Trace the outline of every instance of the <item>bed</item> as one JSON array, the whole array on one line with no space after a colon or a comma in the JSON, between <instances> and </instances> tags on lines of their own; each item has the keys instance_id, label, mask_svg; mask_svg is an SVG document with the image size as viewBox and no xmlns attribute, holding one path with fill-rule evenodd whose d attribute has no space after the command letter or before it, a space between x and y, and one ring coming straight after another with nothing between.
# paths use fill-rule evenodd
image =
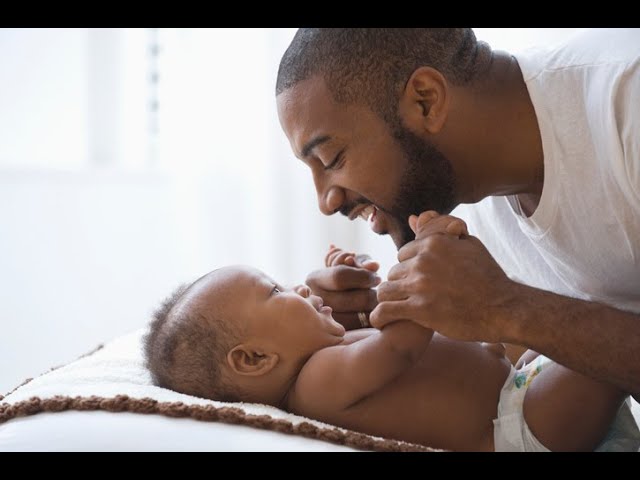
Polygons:
<instances>
[{"instance_id":1,"label":"bed","mask_svg":"<svg viewBox=\"0 0 640 480\"><path fill-rule=\"evenodd\" d=\"M423 446L358 433L292 414L267 405L218 402L182 394L153 385L142 358L142 338L147 330L139 329L99 347L70 364L55 368L33 379L28 380L0 399L0 451L244 451L437 451ZM636 419L640 422L640 404L633 402L632 409Z\"/></svg>"},{"instance_id":2,"label":"bed","mask_svg":"<svg viewBox=\"0 0 640 480\"><path fill-rule=\"evenodd\" d=\"M152 385L149 372L144 368L141 344L145 329L140 329L102 346L71 363L51 370L19 386L0 399L0 451L346 451L432 451L426 447L354 432L288 413L271 406L256 404L216 402L175 392Z\"/></svg>"}]
</instances>

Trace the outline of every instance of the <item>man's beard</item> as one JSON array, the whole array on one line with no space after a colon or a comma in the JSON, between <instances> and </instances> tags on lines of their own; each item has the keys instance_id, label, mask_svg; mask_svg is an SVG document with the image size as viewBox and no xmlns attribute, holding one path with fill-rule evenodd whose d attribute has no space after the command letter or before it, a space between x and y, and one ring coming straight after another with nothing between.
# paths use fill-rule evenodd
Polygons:
<instances>
[{"instance_id":1,"label":"man's beard","mask_svg":"<svg viewBox=\"0 0 640 480\"><path fill-rule=\"evenodd\" d=\"M400 228L401 246L413 240L415 236L408 223L408 217L412 214L417 215L428 210L434 210L441 214L448 214L455 206L455 180L452 167L447 158L434 146L413 133L402 125L399 118L395 125L391 127L392 133L401 148L408 165L401 179L394 204L389 211L394 218Z\"/></svg>"}]
</instances>

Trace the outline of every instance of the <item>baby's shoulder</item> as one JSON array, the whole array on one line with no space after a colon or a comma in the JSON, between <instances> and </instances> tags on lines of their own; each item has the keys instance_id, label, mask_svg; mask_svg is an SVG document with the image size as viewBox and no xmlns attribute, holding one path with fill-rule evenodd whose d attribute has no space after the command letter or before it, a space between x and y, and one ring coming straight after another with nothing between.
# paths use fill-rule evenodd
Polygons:
<instances>
[{"instance_id":1,"label":"baby's shoulder","mask_svg":"<svg viewBox=\"0 0 640 480\"><path fill-rule=\"evenodd\" d=\"M341 344L336 346L326 347L316 352L308 359L299 372L289 394L289 410L301 413L303 409L307 414L309 409L324 408L331 402L331 392L337 387L336 380L339 376L334 373L339 364L339 359L345 348L349 348L349 344Z\"/></svg>"},{"instance_id":2,"label":"baby's shoulder","mask_svg":"<svg viewBox=\"0 0 640 480\"><path fill-rule=\"evenodd\" d=\"M348 360L359 348L358 343L381 332L372 328L367 328L347 332L342 343L319 350L312 355L301 368L289 394L289 404L303 408L308 414L309 408L314 411L318 409L329 410L340 407L337 403L342 397L335 392L347 392L351 388L352 378L348 375L344 375L344 368Z\"/></svg>"}]
</instances>

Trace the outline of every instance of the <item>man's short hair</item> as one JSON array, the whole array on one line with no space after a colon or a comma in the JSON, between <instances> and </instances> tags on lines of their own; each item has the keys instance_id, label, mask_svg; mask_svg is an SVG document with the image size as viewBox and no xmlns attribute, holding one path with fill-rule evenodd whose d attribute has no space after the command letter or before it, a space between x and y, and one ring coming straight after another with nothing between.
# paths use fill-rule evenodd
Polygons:
<instances>
[{"instance_id":1,"label":"man's short hair","mask_svg":"<svg viewBox=\"0 0 640 480\"><path fill-rule=\"evenodd\" d=\"M491 49L485 42L478 42L471 28L456 28L436 29L432 28L376 29L333 29L305 28L299 29L281 60L276 85L276 96L300 82L320 74L337 103L363 103L389 122L395 117L399 97L412 73L421 66L430 66L441 72L452 84L463 85L471 81L478 72L478 54L481 49Z\"/></svg>"}]
</instances>

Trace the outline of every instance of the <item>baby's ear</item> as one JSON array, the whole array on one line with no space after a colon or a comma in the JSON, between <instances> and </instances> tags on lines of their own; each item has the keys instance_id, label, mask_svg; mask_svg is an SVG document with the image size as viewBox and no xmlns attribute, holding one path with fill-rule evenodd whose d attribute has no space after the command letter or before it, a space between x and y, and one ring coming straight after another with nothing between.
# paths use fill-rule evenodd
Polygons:
<instances>
[{"instance_id":1,"label":"baby's ear","mask_svg":"<svg viewBox=\"0 0 640 480\"><path fill-rule=\"evenodd\" d=\"M276 353L267 353L253 346L245 344L240 344L232 349L227 355L227 362L229 366L236 374L248 376L260 376L268 373L276 366L279 361L279 355Z\"/></svg>"}]
</instances>

